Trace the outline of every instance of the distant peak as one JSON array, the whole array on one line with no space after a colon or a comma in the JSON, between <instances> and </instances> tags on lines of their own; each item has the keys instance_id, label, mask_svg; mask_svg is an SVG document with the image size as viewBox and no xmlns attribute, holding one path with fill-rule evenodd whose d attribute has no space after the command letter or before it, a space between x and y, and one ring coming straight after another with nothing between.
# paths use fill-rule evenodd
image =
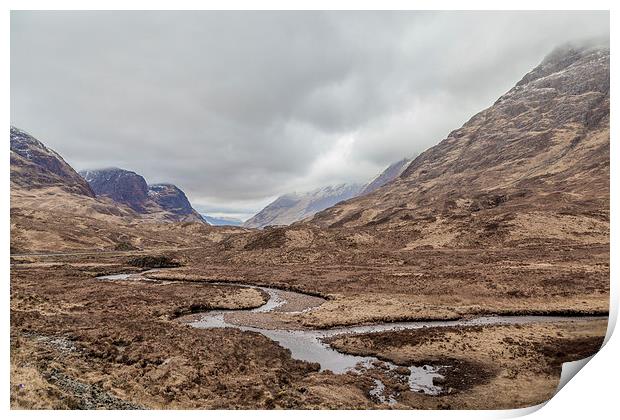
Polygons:
<instances>
[{"instance_id":1,"label":"distant peak","mask_svg":"<svg viewBox=\"0 0 620 420\"><path fill-rule=\"evenodd\" d=\"M85 172L96 173L117 172L119 172L135 173L136 172L117 167L101 167L103 168L86 169L79 172L81 173Z\"/></svg>"},{"instance_id":2,"label":"distant peak","mask_svg":"<svg viewBox=\"0 0 620 420\"><path fill-rule=\"evenodd\" d=\"M179 189L175 184L169 183L157 183L155 184L149 184L149 188L157 189L160 188L174 188Z\"/></svg>"},{"instance_id":3,"label":"distant peak","mask_svg":"<svg viewBox=\"0 0 620 420\"><path fill-rule=\"evenodd\" d=\"M549 54L545 56L541 63L523 77L516 85L516 87L522 86L536 80L542 79L555 73L558 73L568 68L583 59L590 60L596 60L605 55L609 55L609 40L598 39L593 39L574 41L563 44L552 50Z\"/></svg>"}]
</instances>

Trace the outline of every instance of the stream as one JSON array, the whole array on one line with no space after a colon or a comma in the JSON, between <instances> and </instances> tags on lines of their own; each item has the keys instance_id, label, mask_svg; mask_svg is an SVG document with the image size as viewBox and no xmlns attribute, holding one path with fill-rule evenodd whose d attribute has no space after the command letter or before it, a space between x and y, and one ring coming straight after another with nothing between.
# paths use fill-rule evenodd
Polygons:
<instances>
[{"instance_id":1,"label":"stream","mask_svg":"<svg viewBox=\"0 0 620 420\"><path fill-rule=\"evenodd\" d=\"M410 390L432 396L444 393L442 386L444 375L451 366L425 365L401 366L369 356L356 356L337 351L324 342L325 338L346 334L355 334L437 327L514 324L575 321L576 317L548 316L486 316L448 321L428 321L394 322L370 325L350 326L311 330L273 327L268 325L261 327L249 325L244 320L260 319L280 314L292 314L310 311L320 306L324 299L301 293L243 283L223 282L209 282L208 285L225 285L259 289L266 293L269 297L266 303L257 308L244 310L215 310L193 315L190 320L185 322L196 328L235 328L245 331L258 332L290 350L292 358L305 361L319 363L321 371L328 370L338 374L349 372L364 374L371 370L377 369L397 380L408 385ZM380 403L396 404L396 394L386 394L385 384L373 376L375 386L369 393L372 399ZM125 280L149 281L167 284L177 282L148 279L142 275L148 272L136 274L117 274L97 277L97 279L110 281ZM589 317L578 317L582 320Z\"/></svg>"}]
</instances>

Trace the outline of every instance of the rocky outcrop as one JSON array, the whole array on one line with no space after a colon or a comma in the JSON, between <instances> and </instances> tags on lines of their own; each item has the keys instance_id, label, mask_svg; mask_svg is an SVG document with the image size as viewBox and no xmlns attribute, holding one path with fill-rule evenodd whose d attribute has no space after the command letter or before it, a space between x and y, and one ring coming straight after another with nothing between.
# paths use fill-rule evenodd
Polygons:
<instances>
[{"instance_id":1,"label":"rocky outcrop","mask_svg":"<svg viewBox=\"0 0 620 420\"><path fill-rule=\"evenodd\" d=\"M176 186L172 184L154 184L148 186L148 197L152 200L164 210L173 214L184 221L205 221L202 217L191 205L184 192Z\"/></svg>"},{"instance_id":2,"label":"rocky outcrop","mask_svg":"<svg viewBox=\"0 0 620 420\"><path fill-rule=\"evenodd\" d=\"M163 220L174 221L204 222L203 218L192 207L184 192L173 184L160 184L148 185L145 179L140 175L134 172L118 168L105 168L107 169L87 170L79 172L91 187L97 196L109 198L117 203L126 205L141 215L160 215Z\"/></svg>"},{"instance_id":3,"label":"rocky outcrop","mask_svg":"<svg viewBox=\"0 0 620 420\"><path fill-rule=\"evenodd\" d=\"M88 183L97 196L105 196L119 203L126 205L135 211L141 213L147 212L149 193L149 188L144 178L134 172L118 168L105 168L107 169L90 170L80 171L80 174Z\"/></svg>"},{"instance_id":4,"label":"rocky outcrop","mask_svg":"<svg viewBox=\"0 0 620 420\"><path fill-rule=\"evenodd\" d=\"M96 196L91 188L59 154L45 146L39 141L25 132L11 125L10 132L10 163L11 171L10 176L11 184L21 188L34 189L57 187L67 192L92 197Z\"/></svg>"}]
</instances>

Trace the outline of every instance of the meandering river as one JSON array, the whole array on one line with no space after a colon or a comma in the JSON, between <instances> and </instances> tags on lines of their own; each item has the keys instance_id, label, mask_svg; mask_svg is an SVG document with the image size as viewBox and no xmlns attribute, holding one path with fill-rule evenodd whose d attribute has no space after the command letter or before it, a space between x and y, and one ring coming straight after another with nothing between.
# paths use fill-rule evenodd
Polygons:
<instances>
[{"instance_id":1,"label":"meandering river","mask_svg":"<svg viewBox=\"0 0 620 420\"><path fill-rule=\"evenodd\" d=\"M215 310L193 315L187 323L196 328L235 328L246 331L253 331L264 335L291 351L291 356L296 359L320 364L320 370L329 370L335 373L355 372L362 373L377 367L409 384L410 390L430 395L438 395L444 391L440 385L443 371L450 366L413 365L405 367L409 374L403 375L403 366L381 361L371 356L354 356L337 351L324 342L325 338L346 334L354 334L434 327L515 324L574 321L576 317L546 316L486 316L469 319L446 321L430 321L396 322L371 325L351 326L312 330L290 328L280 328L268 324L264 327L255 326L256 321L276 312L288 314L310 311L317 308L325 300L310 295L273 288L240 283L222 282L209 282L210 285L227 285L259 289L269 296L267 302L258 308L243 310ZM394 394L386 394L384 384L378 379L373 379L376 385L370 392L371 397L379 402L392 404L396 402ZM99 280L116 281L120 280L163 281L147 279L144 274L118 274L98 277ZM597 318L591 317L579 317L580 320ZM163 283L176 282L167 280Z\"/></svg>"}]
</instances>

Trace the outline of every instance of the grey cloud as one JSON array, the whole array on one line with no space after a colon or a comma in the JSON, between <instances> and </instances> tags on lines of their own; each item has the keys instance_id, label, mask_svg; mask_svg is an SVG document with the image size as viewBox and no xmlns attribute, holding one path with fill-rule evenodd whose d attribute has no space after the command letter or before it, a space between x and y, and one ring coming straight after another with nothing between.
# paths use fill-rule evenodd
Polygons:
<instances>
[{"instance_id":1,"label":"grey cloud","mask_svg":"<svg viewBox=\"0 0 620 420\"><path fill-rule=\"evenodd\" d=\"M182 187L198 208L238 214L252 213L277 194L346 181L365 181L393 161L418 153L436 143L478 111L490 105L558 44L581 38L610 35L608 12L113 12L40 12L20 11L11 13L11 121L61 153L77 169L110 166L124 167L141 173L151 182L171 181Z\"/></svg>"}]
</instances>

